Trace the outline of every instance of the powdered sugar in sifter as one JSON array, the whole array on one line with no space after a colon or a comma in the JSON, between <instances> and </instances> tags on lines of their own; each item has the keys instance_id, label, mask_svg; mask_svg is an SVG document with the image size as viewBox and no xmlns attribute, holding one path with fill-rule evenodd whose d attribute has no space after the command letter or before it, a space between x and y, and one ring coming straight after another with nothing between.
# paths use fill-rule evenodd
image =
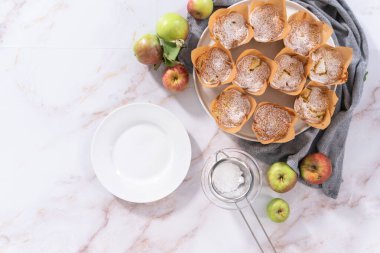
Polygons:
<instances>
[{"instance_id":1,"label":"powdered sugar in sifter","mask_svg":"<svg viewBox=\"0 0 380 253\"><path fill-rule=\"evenodd\" d=\"M207 160L202 171L202 187L205 194L209 200L221 208L233 210L238 210L249 229L258 246L262 252L277 252L254 209L252 204L261 191L262 185L262 179L261 170L254 158L247 153L237 149L227 148L218 151ZM261 228L260 233L266 242L261 244L259 238L253 228L257 225ZM251 211L254 217L255 223L252 222L242 210L246 208Z\"/></svg>"}]
</instances>

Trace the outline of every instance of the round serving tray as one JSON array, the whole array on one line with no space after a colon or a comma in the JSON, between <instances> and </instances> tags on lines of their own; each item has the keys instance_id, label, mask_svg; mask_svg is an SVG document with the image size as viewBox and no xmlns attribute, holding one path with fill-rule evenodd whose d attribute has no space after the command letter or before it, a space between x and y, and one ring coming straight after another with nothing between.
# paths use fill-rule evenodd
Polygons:
<instances>
[{"instance_id":1,"label":"round serving tray","mask_svg":"<svg viewBox=\"0 0 380 253\"><path fill-rule=\"evenodd\" d=\"M272 59L285 47L282 41L263 43L258 42L252 39L252 41L237 48L231 49L232 56L236 60L240 53L247 49L253 48L258 50L268 57ZM210 103L215 99L218 94L230 84L222 85L215 88L208 88L203 86L199 81L194 69L193 74L195 85L195 89L198 97L202 105L212 119L212 117L209 108ZM262 101L271 102L292 108L293 107L296 96L291 96L280 92L269 87L268 87L265 93L260 96L254 96L257 103L264 102ZM251 129L252 121L252 117L237 134L233 134L236 136L243 139L253 141L258 141L254 133ZM302 10L307 12L316 19L318 19L315 15L300 5L290 1L286 1L287 13L288 17L297 12ZM206 28L199 40L197 47L210 45L214 44L210 37L209 29ZM309 128L307 124L300 120L297 120L295 127L296 136ZM242 1L231 6L250 4L250 0ZM332 46L336 46L331 37L326 43ZM332 86L331 89L336 89L336 86Z\"/></svg>"}]
</instances>

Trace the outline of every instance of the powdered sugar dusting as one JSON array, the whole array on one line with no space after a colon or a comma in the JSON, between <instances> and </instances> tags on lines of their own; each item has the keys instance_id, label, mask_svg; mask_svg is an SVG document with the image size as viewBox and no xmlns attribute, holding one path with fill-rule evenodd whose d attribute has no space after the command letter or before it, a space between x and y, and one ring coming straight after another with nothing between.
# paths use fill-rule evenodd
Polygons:
<instances>
[{"instance_id":1,"label":"powdered sugar dusting","mask_svg":"<svg viewBox=\"0 0 380 253\"><path fill-rule=\"evenodd\" d=\"M213 32L215 36L221 43L225 48L230 49L241 45L241 42L245 40L248 35L248 28L246 22L241 14L233 12L227 15L219 17L215 23L213 28Z\"/></svg>"},{"instance_id":2,"label":"powdered sugar dusting","mask_svg":"<svg viewBox=\"0 0 380 253\"><path fill-rule=\"evenodd\" d=\"M304 63L295 56L291 56L285 54L275 58L275 60L278 64L278 68L271 83L271 86L278 89L286 91L294 91L298 89L300 85L304 78Z\"/></svg>"},{"instance_id":3,"label":"powdered sugar dusting","mask_svg":"<svg viewBox=\"0 0 380 253\"><path fill-rule=\"evenodd\" d=\"M294 108L296 112L300 118L311 123L319 123L323 121L325 115L329 105L328 94L327 88L321 87L308 87L302 92L295 102Z\"/></svg>"},{"instance_id":4,"label":"powdered sugar dusting","mask_svg":"<svg viewBox=\"0 0 380 253\"><path fill-rule=\"evenodd\" d=\"M196 67L200 77L205 82L211 84L215 84L220 83L224 81L228 78L231 73L232 69L232 64L231 60L227 54L223 50L219 48L212 48L211 50L198 58L196 63Z\"/></svg>"},{"instance_id":5,"label":"powdered sugar dusting","mask_svg":"<svg viewBox=\"0 0 380 253\"><path fill-rule=\"evenodd\" d=\"M312 23L306 20L295 20L297 21L289 22L289 24L291 27L289 34L284 38L284 42L285 46L291 48L296 52L303 55L308 55L310 51L320 44L322 41L322 31L321 26L315 23Z\"/></svg>"},{"instance_id":6,"label":"powdered sugar dusting","mask_svg":"<svg viewBox=\"0 0 380 253\"><path fill-rule=\"evenodd\" d=\"M339 51L334 48L326 47L321 47L311 54L312 66L310 73L310 79L317 82L325 84L329 84L333 83L338 80L339 80L343 72L343 57Z\"/></svg>"},{"instance_id":7,"label":"powdered sugar dusting","mask_svg":"<svg viewBox=\"0 0 380 253\"><path fill-rule=\"evenodd\" d=\"M249 113L251 109L251 105L249 99L243 94L239 91L235 89L229 89L231 90L224 91L219 95L213 108L211 108L213 114L216 118L219 124L229 128L237 127L241 125L244 121Z\"/></svg>"},{"instance_id":8,"label":"powdered sugar dusting","mask_svg":"<svg viewBox=\"0 0 380 253\"><path fill-rule=\"evenodd\" d=\"M286 135L289 130L290 124L292 120L292 115L287 111L278 105L270 104L264 104L259 107L255 113L254 117L253 128L258 138L265 141L275 139L273 140L278 140L286 136Z\"/></svg>"},{"instance_id":9,"label":"powdered sugar dusting","mask_svg":"<svg viewBox=\"0 0 380 253\"><path fill-rule=\"evenodd\" d=\"M256 92L260 90L267 82L269 78L270 74L270 68L268 64L264 61L262 61L259 57L252 55L247 55L240 60L237 64L237 75L234 81L236 84L242 88L247 89L252 92Z\"/></svg>"},{"instance_id":10,"label":"powdered sugar dusting","mask_svg":"<svg viewBox=\"0 0 380 253\"><path fill-rule=\"evenodd\" d=\"M280 10L275 6L271 4L266 4L255 8L250 15L250 23L253 27L254 31L254 36L257 41L264 42L272 41L279 37L282 32L284 28L284 22L281 18Z\"/></svg>"}]
</instances>

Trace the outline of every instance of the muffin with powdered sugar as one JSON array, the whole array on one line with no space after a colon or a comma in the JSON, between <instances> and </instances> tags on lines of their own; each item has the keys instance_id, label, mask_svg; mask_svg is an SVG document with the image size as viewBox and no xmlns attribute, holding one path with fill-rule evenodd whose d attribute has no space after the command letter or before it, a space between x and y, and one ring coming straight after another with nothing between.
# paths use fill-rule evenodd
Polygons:
<instances>
[{"instance_id":1,"label":"muffin with powdered sugar","mask_svg":"<svg viewBox=\"0 0 380 253\"><path fill-rule=\"evenodd\" d=\"M304 11L299 11L291 16L288 21L290 28L288 35L284 38L284 42L285 46L291 49L297 53L305 56L309 55L310 51L314 49L320 45L324 43L330 38L333 31L331 27L326 24L322 22L317 20L308 13Z\"/></svg>"},{"instance_id":2,"label":"muffin with powdered sugar","mask_svg":"<svg viewBox=\"0 0 380 253\"><path fill-rule=\"evenodd\" d=\"M219 42L227 49L232 49L247 43L252 39L253 35L253 30L247 22L247 17L248 9L247 5L239 5L226 9L220 9L213 13L210 18L208 25L210 33L211 38L215 41Z\"/></svg>"},{"instance_id":3,"label":"muffin with powdered sugar","mask_svg":"<svg viewBox=\"0 0 380 253\"><path fill-rule=\"evenodd\" d=\"M225 131L231 133L235 133L239 131L252 115L256 107L256 103L252 96L247 95L241 88L232 85L228 87L219 94L212 102L210 106L210 110L211 114L220 128Z\"/></svg>"},{"instance_id":4,"label":"muffin with powdered sugar","mask_svg":"<svg viewBox=\"0 0 380 253\"><path fill-rule=\"evenodd\" d=\"M334 91L325 86L319 85L313 82L311 82L300 94L295 101L294 105L294 109L298 117L313 127L321 129L325 129L330 123L331 117L335 109L335 105L338 99Z\"/></svg>"},{"instance_id":5,"label":"muffin with powdered sugar","mask_svg":"<svg viewBox=\"0 0 380 253\"><path fill-rule=\"evenodd\" d=\"M277 68L275 62L267 57L257 50L253 49L248 49L241 53L241 54L236 61L237 74L232 83L244 89L248 93L254 95L260 95L264 93L271 79Z\"/></svg>"},{"instance_id":6,"label":"muffin with powdered sugar","mask_svg":"<svg viewBox=\"0 0 380 253\"><path fill-rule=\"evenodd\" d=\"M275 104L266 102L263 102L258 105L253 117L252 129L256 135L257 139L263 144L276 143L281 143L286 142L294 138L295 134L294 126L296 119L295 114L293 110L289 108Z\"/></svg>"},{"instance_id":7,"label":"muffin with powdered sugar","mask_svg":"<svg viewBox=\"0 0 380 253\"><path fill-rule=\"evenodd\" d=\"M231 82L235 78L236 72L236 68L230 52L223 47L218 43L217 43L212 46L206 46L197 48L192 51L191 57L197 76L202 84L206 87L212 88L224 84Z\"/></svg>"},{"instance_id":8,"label":"muffin with powdered sugar","mask_svg":"<svg viewBox=\"0 0 380 253\"><path fill-rule=\"evenodd\" d=\"M285 0L269 0L267 1L253 0L250 6L248 19L250 24L253 28L254 32L254 40L261 42L270 42L277 41L282 39L288 34L289 28L287 21L287 16L286 11Z\"/></svg>"},{"instance_id":9,"label":"muffin with powdered sugar","mask_svg":"<svg viewBox=\"0 0 380 253\"><path fill-rule=\"evenodd\" d=\"M325 85L335 85L342 84L346 82L348 78L348 71L347 69L352 59L352 48L344 47L334 47L324 44L311 52L309 57L310 69L309 78L313 81Z\"/></svg>"},{"instance_id":10,"label":"muffin with powdered sugar","mask_svg":"<svg viewBox=\"0 0 380 253\"><path fill-rule=\"evenodd\" d=\"M288 48L283 48L277 55L274 60L277 64L277 69L272 80L270 84L271 87L289 95L298 95L302 90L306 82L310 69L310 64L308 64L308 58L304 56L298 54Z\"/></svg>"}]
</instances>

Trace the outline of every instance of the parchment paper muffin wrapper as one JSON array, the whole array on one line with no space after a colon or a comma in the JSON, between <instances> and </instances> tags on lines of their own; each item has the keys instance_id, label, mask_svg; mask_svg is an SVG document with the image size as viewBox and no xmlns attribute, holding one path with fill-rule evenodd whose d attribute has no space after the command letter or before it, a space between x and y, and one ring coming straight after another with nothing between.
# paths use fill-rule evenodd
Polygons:
<instances>
[{"instance_id":1,"label":"parchment paper muffin wrapper","mask_svg":"<svg viewBox=\"0 0 380 253\"><path fill-rule=\"evenodd\" d=\"M239 5L228 8L225 8L219 9L212 14L209 19L208 26L211 39L215 41L219 41L219 38L218 38L214 35L213 30L214 25L220 17L228 15L231 13L238 13L242 15L245 21L246 27L248 28L248 32L247 37L236 46L237 47L247 43L250 42L254 35L254 33L253 28L249 25L248 18L248 5L244 4ZM222 41L219 42L223 45Z\"/></svg>"},{"instance_id":2,"label":"parchment paper muffin wrapper","mask_svg":"<svg viewBox=\"0 0 380 253\"><path fill-rule=\"evenodd\" d=\"M213 117L219 128L228 133L232 133L233 134L239 132L241 129L252 116L255 110L257 104L254 98L248 94L242 89L239 87L234 85L230 85L221 92L211 103L209 108L210 112ZM237 127L232 128L228 128L220 124L217 118L217 115L214 114L213 111L215 104L219 98L220 95L224 92L229 90L233 89L237 90L243 94L243 96L247 97L249 100L251 105L251 109L242 124Z\"/></svg>"},{"instance_id":3,"label":"parchment paper muffin wrapper","mask_svg":"<svg viewBox=\"0 0 380 253\"><path fill-rule=\"evenodd\" d=\"M252 0L252 1L248 9L248 22L249 24L250 17L255 8L265 5L269 4L273 5L279 9L280 11L280 18L284 23L284 28L281 34L276 38L272 40L264 41L256 40L258 39L254 36L255 40L259 41L260 42L272 42L280 40L286 37L290 30L290 25L289 27L287 16L286 5L285 0Z\"/></svg>"},{"instance_id":4,"label":"parchment paper muffin wrapper","mask_svg":"<svg viewBox=\"0 0 380 253\"><path fill-rule=\"evenodd\" d=\"M316 48L312 51L310 52L309 61L311 65L311 69L312 68L313 62L311 55L311 54L317 50L322 47L331 48L333 48L341 53L343 60L343 70L341 76L337 81L330 83L325 84L311 79L309 74L309 78L316 83L318 83L322 85L328 85L326 86L333 85L340 85L346 83L348 79L348 68L352 61L353 53L353 49L349 47L333 47L329 45L325 44L323 44Z\"/></svg>"},{"instance_id":5,"label":"parchment paper muffin wrapper","mask_svg":"<svg viewBox=\"0 0 380 253\"><path fill-rule=\"evenodd\" d=\"M334 90L329 89L327 86L319 84L315 82L312 81L308 83L308 84L305 88L305 89L309 87L320 87L327 90L328 94L328 97L329 105L325 115L323 121L319 123L318 124L309 122L305 119L302 118L296 113L299 118L309 125L315 128L320 129L325 129L329 126L331 122L331 118L334 113L336 105L338 101L338 98Z\"/></svg>"},{"instance_id":6,"label":"parchment paper muffin wrapper","mask_svg":"<svg viewBox=\"0 0 380 253\"><path fill-rule=\"evenodd\" d=\"M259 91L255 92L249 91L248 89L244 89L247 93L258 96L263 94L267 88L270 82L272 81L277 70L277 63L271 59L267 57L259 51L255 49L247 49L240 54L236 61L236 67L240 60L246 56L251 55L255 56L259 58L263 61L267 63L270 68L271 73L269 77L266 81L265 79L265 84L261 87ZM233 80L233 84L240 87L239 84L234 81ZM234 78L236 79L237 74Z\"/></svg>"},{"instance_id":7,"label":"parchment paper muffin wrapper","mask_svg":"<svg viewBox=\"0 0 380 253\"><path fill-rule=\"evenodd\" d=\"M204 46L196 48L191 52L191 59L198 78L201 84L206 87L211 88L213 88L224 84L231 83L234 78L235 78L236 74L236 66L232 56L229 50L225 49L219 42L217 42L211 46ZM224 51L229 57L230 61L232 65L232 69L230 74L228 78L222 82L220 82L213 84L206 83L201 77L199 74L199 69L198 71L196 62L198 58L204 54L205 54L209 53L212 48L218 48Z\"/></svg>"},{"instance_id":8,"label":"parchment paper muffin wrapper","mask_svg":"<svg viewBox=\"0 0 380 253\"><path fill-rule=\"evenodd\" d=\"M291 49L285 47L277 54L274 60L276 61L277 58L282 55L289 55L293 57L295 57L303 63L304 72L302 82L299 84L297 89L293 91L289 91L283 90L272 85L271 86L272 88L280 91L286 94L294 96L300 94L302 91L304 87L311 68L311 62L308 61L308 57L299 54L295 52Z\"/></svg>"},{"instance_id":9,"label":"parchment paper muffin wrapper","mask_svg":"<svg viewBox=\"0 0 380 253\"><path fill-rule=\"evenodd\" d=\"M307 12L303 11L299 11L289 17L288 22L290 29L291 27L293 22L300 21L306 21L312 24L316 24L321 30L321 42L308 52L310 53L314 49L327 42L331 36L333 32L333 30L330 26L323 22L316 19ZM285 45L289 47L285 41L286 41L286 37L285 36L284 41ZM300 54L302 53L298 52L296 52Z\"/></svg>"},{"instance_id":10,"label":"parchment paper muffin wrapper","mask_svg":"<svg viewBox=\"0 0 380 253\"><path fill-rule=\"evenodd\" d=\"M262 140L259 135L255 132L254 127L253 127L255 123L253 121L252 127L251 127L256 136L256 137L260 143L264 144L277 143L285 143L295 138L295 124L297 120L296 114L293 109L287 107L281 106L277 104L266 102L262 102L257 105L256 110L258 110L261 106L269 104L270 105L274 105L279 107L285 110L291 115L292 119L292 121L290 123L289 128L287 133L283 138L276 140L277 139L266 140Z\"/></svg>"}]
</instances>

